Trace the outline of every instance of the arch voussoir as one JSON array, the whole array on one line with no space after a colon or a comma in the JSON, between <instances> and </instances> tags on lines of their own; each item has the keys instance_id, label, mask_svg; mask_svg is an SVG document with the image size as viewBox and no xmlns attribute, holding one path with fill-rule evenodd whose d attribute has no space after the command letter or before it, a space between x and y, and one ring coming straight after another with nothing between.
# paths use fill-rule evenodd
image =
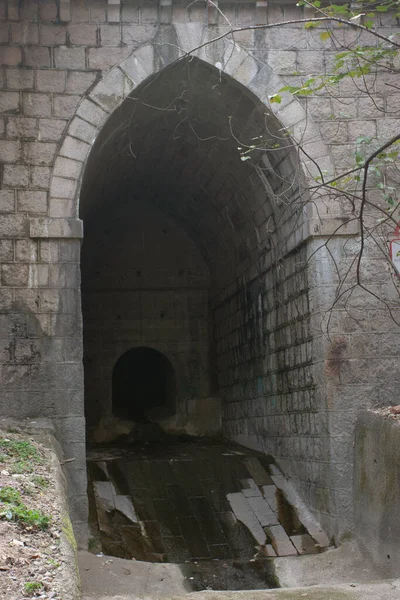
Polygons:
<instances>
[{"instance_id":1,"label":"arch voussoir","mask_svg":"<svg viewBox=\"0 0 400 600\"><path fill-rule=\"evenodd\" d=\"M50 200L50 215L61 217L77 217L78 207L73 196L78 183L82 178L83 170L92 145L109 117L134 90L148 78L160 72L158 56L160 50L152 41L134 50L130 55L104 74L81 102L65 134L52 174ZM228 38L212 43L214 33L208 28L197 23L179 23L174 25L177 44L177 50L181 57L192 56L211 65L252 92L282 124L282 128L290 134L295 144L306 144L306 155L300 155L306 177L315 172L313 165L322 155L325 167L332 169L332 164L329 154L323 139L304 108L297 99L288 100L284 99L281 104L269 102L269 97L283 87L285 82L269 65L263 65L237 43ZM164 68L179 60L175 52L162 57ZM66 161L75 161L73 165L63 173ZM206 41L210 41L210 45L202 46Z\"/></svg>"}]
</instances>

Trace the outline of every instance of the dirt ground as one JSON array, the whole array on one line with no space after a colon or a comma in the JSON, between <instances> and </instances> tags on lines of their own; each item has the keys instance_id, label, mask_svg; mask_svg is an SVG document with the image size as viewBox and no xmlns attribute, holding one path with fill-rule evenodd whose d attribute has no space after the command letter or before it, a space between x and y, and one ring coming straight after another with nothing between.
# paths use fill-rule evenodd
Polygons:
<instances>
[{"instance_id":1,"label":"dirt ground","mask_svg":"<svg viewBox=\"0 0 400 600\"><path fill-rule=\"evenodd\" d=\"M25 598L35 598L59 600L63 598L64 582L67 570L60 543L63 525L61 522L60 497L56 487L57 478L54 469L53 455L50 450L25 434L13 433L0 430L0 598L7 600L21 600Z\"/></svg>"}]
</instances>

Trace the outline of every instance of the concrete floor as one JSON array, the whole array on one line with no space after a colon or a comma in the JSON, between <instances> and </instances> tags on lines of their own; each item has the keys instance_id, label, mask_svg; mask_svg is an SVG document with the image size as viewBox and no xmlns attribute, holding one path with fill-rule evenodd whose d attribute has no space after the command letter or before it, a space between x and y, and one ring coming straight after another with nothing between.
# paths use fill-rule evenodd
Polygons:
<instances>
[{"instance_id":1,"label":"concrete floor","mask_svg":"<svg viewBox=\"0 0 400 600\"><path fill-rule=\"evenodd\" d=\"M99 557L83 551L79 557L79 561L83 590L83 600L146 600L162 598L164 600L304 600L364 600L400 600L400 580L376 581L366 583L342 582L346 580L346 570L342 571L341 583L269 590L225 591L208 591L189 593L190 584L178 565L149 563L104 556ZM323 571L319 573L320 578L327 573ZM303 556L297 560L302 561Z\"/></svg>"},{"instance_id":2,"label":"concrete floor","mask_svg":"<svg viewBox=\"0 0 400 600\"><path fill-rule=\"evenodd\" d=\"M98 554L80 553L80 566L84 598L127 600L164 597L172 599L185 595L186 599L207 600L261 600L259 589L263 600L277 599L336 600L400 599L400 582L376 582L381 577L353 545L347 544L338 549L328 549L329 541L310 516L290 492L290 486L268 457L236 445L201 439L189 439L185 441L169 440L165 442L90 448L88 454L90 517L93 550Z\"/></svg>"},{"instance_id":3,"label":"concrete floor","mask_svg":"<svg viewBox=\"0 0 400 600\"><path fill-rule=\"evenodd\" d=\"M297 508L289 502L283 485L286 481L269 458L261 454L233 444L211 440L189 438L184 441L169 440L162 442L111 447L98 447L88 451L90 522L93 534L98 543L97 549L106 554L122 558L159 562L179 563L222 560L249 561L256 557L294 556L317 553L329 546L329 540L315 524L301 522Z\"/></svg>"}]
</instances>

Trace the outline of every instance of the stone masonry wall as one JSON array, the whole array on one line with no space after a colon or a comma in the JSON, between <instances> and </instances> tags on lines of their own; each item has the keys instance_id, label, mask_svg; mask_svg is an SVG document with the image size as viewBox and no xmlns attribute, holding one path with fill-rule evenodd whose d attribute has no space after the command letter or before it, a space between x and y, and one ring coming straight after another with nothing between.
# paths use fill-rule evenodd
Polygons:
<instances>
[{"instance_id":1,"label":"stone masonry wall","mask_svg":"<svg viewBox=\"0 0 400 600\"><path fill-rule=\"evenodd\" d=\"M207 267L194 244L156 209L133 204L133 208L108 210L90 227L83 246L82 263L86 421L88 430L93 433L101 420L110 419L112 412L112 371L119 357L132 348L145 346L160 351L169 359L175 371L177 412L176 417L168 421L170 428L183 431L187 425L192 406L210 397L209 320L209 280ZM218 430L218 421L213 428ZM192 426L195 432L196 422Z\"/></svg>"},{"instance_id":2,"label":"stone masonry wall","mask_svg":"<svg viewBox=\"0 0 400 600\"><path fill-rule=\"evenodd\" d=\"M187 51L226 28L226 22L216 10L197 4L67 0L0 0L0 151L1 173L0 202L0 313L1 381L0 413L9 416L52 417L66 456L75 460L65 465L69 480L73 520L80 542L84 543L86 516L85 424L83 414L82 332L79 258L82 224L77 218L81 177L92 144L106 119L134 87L178 57L180 48ZM322 332L326 311L334 303L336 290L330 255L312 255L316 247L324 243L340 222L340 208L319 202L318 210L305 217L303 230L281 256L279 266L258 269L265 251L260 247L256 266L242 267L236 281L214 296L216 332L221 389L225 400L226 432L231 438L274 453L289 477L293 478L313 510L319 513L330 533L340 535L351 528L351 488L353 423L359 405L386 402L394 397L400 337L384 306L371 295L356 293L351 304L334 305L329 338ZM383 72L375 78L365 77L363 81L344 80L337 88L300 102L289 99L269 109L296 140L302 139L310 157L328 171L347 168L359 135L389 137L398 126L399 92L391 75ZM328 72L336 49L331 40L321 41L318 30L307 30L294 23L282 29L250 30L236 34L237 52L228 38L198 52L199 59L217 67L266 103L270 94L310 72ZM304 14L292 4L237 3L220 5L233 26L290 19ZM382 258L370 251L364 261L366 281L398 312L398 297ZM343 242L349 240L355 250L357 227L348 226L332 245L339 263L349 257ZM376 43L355 30L341 28L336 33L346 43ZM397 23L385 14L377 25L383 33L397 32ZM315 163L305 158L304 169L316 173ZM304 278L295 272L308 261ZM260 227L268 229L267 209ZM258 210L251 210L250 225ZM260 200L258 218L264 209Z\"/></svg>"}]
</instances>

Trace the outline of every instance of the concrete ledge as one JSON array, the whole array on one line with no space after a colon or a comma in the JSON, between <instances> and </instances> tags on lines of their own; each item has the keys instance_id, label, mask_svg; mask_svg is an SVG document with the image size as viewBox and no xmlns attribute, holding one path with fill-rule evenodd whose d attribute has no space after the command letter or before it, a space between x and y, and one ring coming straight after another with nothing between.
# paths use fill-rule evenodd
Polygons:
<instances>
[{"instance_id":1,"label":"concrete ledge","mask_svg":"<svg viewBox=\"0 0 400 600\"><path fill-rule=\"evenodd\" d=\"M320 586L301 588L250 591L207 591L178 595L167 594L158 596L166 600L289 600L311 600L400 600L400 580L392 580L386 582L363 584L351 584L332 586ZM83 595L83 600L130 600L149 600L149 596L145 597L133 592L128 595L94 596Z\"/></svg>"},{"instance_id":2,"label":"concrete ledge","mask_svg":"<svg viewBox=\"0 0 400 600\"><path fill-rule=\"evenodd\" d=\"M29 232L31 238L58 238L79 239L83 238L83 222L79 219L51 218L32 218L29 222Z\"/></svg>"},{"instance_id":3,"label":"concrete ledge","mask_svg":"<svg viewBox=\"0 0 400 600\"><path fill-rule=\"evenodd\" d=\"M330 236L330 235L341 236L350 236L360 234L360 227L359 220L346 215L346 216L331 217L318 219L319 218L312 218L307 221L307 231L305 239L309 237Z\"/></svg>"},{"instance_id":4,"label":"concrete ledge","mask_svg":"<svg viewBox=\"0 0 400 600\"><path fill-rule=\"evenodd\" d=\"M387 576L399 576L400 570L400 420L381 411L363 411L358 418L356 426L355 449L354 493L355 507L355 530L358 541L377 567Z\"/></svg>"}]
</instances>

